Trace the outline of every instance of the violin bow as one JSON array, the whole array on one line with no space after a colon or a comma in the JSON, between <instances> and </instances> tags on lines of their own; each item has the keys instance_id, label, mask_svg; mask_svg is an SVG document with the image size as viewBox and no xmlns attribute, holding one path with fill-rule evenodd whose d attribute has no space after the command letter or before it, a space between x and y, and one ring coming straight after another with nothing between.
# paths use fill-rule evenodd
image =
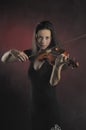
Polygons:
<instances>
[{"instance_id":1,"label":"violin bow","mask_svg":"<svg viewBox=\"0 0 86 130\"><path fill-rule=\"evenodd\" d=\"M64 41L63 43L67 43L65 44L72 42L86 37L86 33L84 34L83 34L74 38L73 38L69 40Z\"/></svg>"}]
</instances>

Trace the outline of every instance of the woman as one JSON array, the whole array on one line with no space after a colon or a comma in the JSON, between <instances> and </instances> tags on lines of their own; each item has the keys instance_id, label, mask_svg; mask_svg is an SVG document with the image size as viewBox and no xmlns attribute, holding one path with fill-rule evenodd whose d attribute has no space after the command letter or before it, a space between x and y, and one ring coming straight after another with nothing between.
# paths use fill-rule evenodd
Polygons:
<instances>
[{"instance_id":1,"label":"woman","mask_svg":"<svg viewBox=\"0 0 86 130\"><path fill-rule=\"evenodd\" d=\"M54 28L51 22L47 21L43 21L38 24L37 25L35 29L33 43L32 49L30 49L22 51L16 50L14 49L7 52L1 57L2 62L11 62L16 61L18 60L23 62L29 59L31 62L30 61L30 66L28 71L28 75L30 80L30 84L32 89L32 97L31 120L31 124L32 130L54 130L54 129L61 130L60 126L59 111L56 95L56 87L55 87L58 83L60 79L60 77L61 69L62 69L64 65L66 60L68 57L68 55L61 54L55 59L55 63L52 65L44 58L40 60L39 59L37 56L43 52L47 52L46 50L52 51L52 48L56 47L60 48L60 44L58 43L56 39L55 32Z\"/></svg>"}]
</instances>

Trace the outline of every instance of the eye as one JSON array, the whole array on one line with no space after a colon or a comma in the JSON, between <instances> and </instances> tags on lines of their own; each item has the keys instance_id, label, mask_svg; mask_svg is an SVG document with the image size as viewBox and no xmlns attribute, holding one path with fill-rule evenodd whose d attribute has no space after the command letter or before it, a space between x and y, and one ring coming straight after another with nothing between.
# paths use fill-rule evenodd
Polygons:
<instances>
[{"instance_id":1,"label":"eye","mask_svg":"<svg viewBox=\"0 0 86 130\"><path fill-rule=\"evenodd\" d=\"M40 40L41 42L42 38L40 35L38 38L37 36L37 40Z\"/></svg>"},{"instance_id":2,"label":"eye","mask_svg":"<svg viewBox=\"0 0 86 130\"><path fill-rule=\"evenodd\" d=\"M51 38L47 36L46 39L47 40Z\"/></svg>"}]
</instances>

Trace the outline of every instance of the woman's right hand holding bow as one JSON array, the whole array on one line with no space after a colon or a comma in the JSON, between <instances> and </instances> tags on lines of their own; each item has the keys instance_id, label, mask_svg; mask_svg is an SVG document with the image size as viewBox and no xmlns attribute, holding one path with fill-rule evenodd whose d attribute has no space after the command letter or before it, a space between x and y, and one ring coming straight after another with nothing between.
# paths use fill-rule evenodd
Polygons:
<instances>
[{"instance_id":1,"label":"woman's right hand holding bow","mask_svg":"<svg viewBox=\"0 0 86 130\"><path fill-rule=\"evenodd\" d=\"M5 63L9 62L18 61L24 62L24 61L28 60L28 56L22 51L16 50L17 49L12 49L12 50L5 52L1 59L2 62Z\"/></svg>"}]
</instances>

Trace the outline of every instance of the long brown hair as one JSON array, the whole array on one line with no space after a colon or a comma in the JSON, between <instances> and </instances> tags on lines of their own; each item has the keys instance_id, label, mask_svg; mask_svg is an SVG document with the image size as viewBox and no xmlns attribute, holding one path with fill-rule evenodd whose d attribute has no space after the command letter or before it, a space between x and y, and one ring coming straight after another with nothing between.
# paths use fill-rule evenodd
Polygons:
<instances>
[{"instance_id":1,"label":"long brown hair","mask_svg":"<svg viewBox=\"0 0 86 130\"><path fill-rule=\"evenodd\" d=\"M43 29L47 29L51 31L51 38L52 36L51 44L47 47L50 48L55 46L60 47L60 43L57 41L56 34L53 24L49 21L40 21L42 22L38 23L36 27L34 32L33 37L32 50L33 54L36 54L39 49L37 46L36 41L38 31Z\"/></svg>"}]
</instances>

